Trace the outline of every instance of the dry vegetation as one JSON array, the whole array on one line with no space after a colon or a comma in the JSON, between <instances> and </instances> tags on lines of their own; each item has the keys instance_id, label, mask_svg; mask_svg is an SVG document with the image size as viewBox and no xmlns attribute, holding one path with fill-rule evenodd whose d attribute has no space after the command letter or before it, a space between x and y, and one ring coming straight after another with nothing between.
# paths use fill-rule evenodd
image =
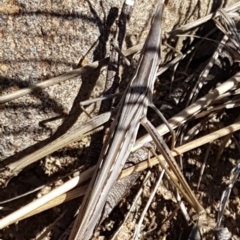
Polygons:
<instances>
[{"instance_id":1,"label":"dry vegetation","mask_svg":"<svg viewBox=\"0 0 240 240\"><path fill-rule=\"evenodd\" d=\"M0 225L0 239L59 239L71 223L86 190L85 186L78 186L77 190L72 190L79 180L74 172L81 171L81 183L86 182L91 176L92 172L84 170L96 160L99 154L97 148L91 146L91 137L94 131L99 132L109 119L109 115L105 115L98 119L94 118L99 115L100 102L81 107L79 103L102 95L107 72L107 60L100 61L110 54L110 41L116 33L116 19L121 10L121 1L62 1L23 1L6 0L0 7L0 99L0 158L1 162L0 181L1 188L0 197L1 216ZM138 148L150 140L143 138L145 131L140 129L138 141L131 159L121 177L132 175L116 185L117 189L125 186L118 204L96 231L94 239L133 239L134 234L140 239L189 239L200 239L199 230L203 239L230 239L239 239L240 234L239 157L240 146L239 127L239 62L240 58L239 15L240 3L230 10L216 11L220 7L230 6L235 1L167 1L164 16L164 39L162 64L159 70L162 74L157 77L153 97L154 103L175 128L177 139L173 153L186 179L207 213L195 222L195 213L189 204L182 199L188 213L184 215L176 199L176 192L171 180L164 176L154 195L152 193L162 171L157 158L149 158L148 150ZM124 53L131 62L131 66L122 66L120 71L122 79L118 91L122 91L133 74L138 56L133 54L140 50L150 26L150 20L154 10L154 1L135 1L135 3L123 45ZM148 116L170 146L172 136L166 133L166 129L154 112L150 110ZM58 197L35 206L53 190L66 185L65 190ZM8 216L25 205L26 212L12 219ZM85 128L91 116L96 126L94 130ZM151 194L153 195L149 208L142 214ZM208 20L201 19L211 12L215 13ZM225 231L225 238L220 236L219 231ZM93 159L91 163L85 161L91 155ZM188 214L192 218L189 222L185 221ZM180 116L185 120L181 122L175 116ZM142 172L132 174L136 169ZM38 206L43 205L43 210Z\"/></svg>"}]
</instances>

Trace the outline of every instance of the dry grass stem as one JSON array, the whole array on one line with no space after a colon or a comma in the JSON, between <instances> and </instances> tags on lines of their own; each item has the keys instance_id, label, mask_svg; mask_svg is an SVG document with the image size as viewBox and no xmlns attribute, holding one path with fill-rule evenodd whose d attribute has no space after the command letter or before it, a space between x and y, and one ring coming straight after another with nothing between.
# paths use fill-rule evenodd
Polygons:
<instances>
[{"instance_id":1,"label":"dry grass stem","mask_svg":"<svg viewBox=\"0 0 240 240\"><path fill-rule=\"evenodd\" d=\"M180 34L186 32L203 24L204 23L205 23L214 17L220 16L220 14L218 11L217 13L213 13L199 19L193 22L182 26L170 32L169 35L175 35ZM233 12L238 11L240 7L240 3L238 2L236 3L231 5L223 9L227 12Z\"/></svg>"},{"instance_id":2,"label":"dry grass stem","mask_svg":"<svg viewBox=\"0 0 240 240\"><path fill-rule=\"evenodd\" d=\"M144 218L144 217L146 214L148 210L159 187L165 172L166 171L162 170L158 178L152 191L151 192L151 193L145 206L143 211L142 211L141 215L134 232L133 239L138 239L140 235L141 228Z\"/></svg>"},{"instance_id":3,"label":"dry grass stem","mask_svg":"<svg viewBox=\"0 0 240 240\"><path fill-rule=\"evenodd\" d=\"M19 173L22 169L33 163L50 154L56 151L73 142L78 141L87 135L88 135L94 132L99 131L102 129L102 125L109 120L110 116L110 112L108 112L101 115L95 117L83 124L77 129L74 130L74 132L67 133L63 135L49 144L26 156L4 167L7 167L9 171L15 175Z\"/></svg>"},{"instance_id":4,"label":"dry grass stem","mask_svg":"<svg viewBox=\"0 0 240 240\"><path fill-rule=\"evenodd\" d=\"M45 211L50 207L54 207L62 203L64 198L70 200L77 197L81 196L86 193L84 191L87 189L84 187L79 191L71 190L79 184L91 178L94 167L85 172L81 173L80 177L75 177L67 182L63 185L55 189L46 195L39 199L38 199L13 213L0 220L0 229L5 227L24 218L29 215L31 216L40 212L39 208L41 207L41 211ZM208 143L225 136L236 131L240 130L240 121L229 126L197 139L191 142L176 148L177 151L173 151L172 154L174 157L177 156L177 152L181 154ZM158 158L155 157L140 163L135 166L124 169L118 178L123 178L132 174L136 172L143 171L149 167L149 160L152 166L159 164L159 160L164 161L164 157L160 155ZM70 191L69 194L65 192ZM48 204L49 200L51 202Z\"/></svg>"},{"instance_id":5,"label":"dry grass stem","mask_svg":"<svg viewBox=\"0 0 240 240\"><path fill-rule=\"evenodd\" d=\"M133 201L132 202L130 209L129 208L128 212L124 218L124 220L120 227L118 229L113 236L112 239L113 240L117 237L118 233L120 232L123 225L126 224L128 218L130 214L133 210L135 208L136 208L135 212L137 212L137 202L139 199L143 191L144 187L149 179L151 175L151 172L149 171L147 172L142 184L141 188L140 188L135 196Z\"/></svg>"},{"instance_id":6,"label":"dry grass stem","mask_svg":"<svg viewBox=\"0 0 240 240\"><path fill-rule=\"evenodd\" d=\"M61 75L44 81L40 83L38 83L27 88L21 89L12 93L2 96L0 96L0 104L3 104L9 101L16 99L25 95L33 93L34 91L38 91L53 85L70 79L78 76L87 72L90 74L93 70L103 66L106 66L108 62L109 57L106 57L105 59L97 61L77 69L72 70L66 73ZM132 47L122 52L127 56L132 55L138 51L142 48L143 44L139 44L137 45Z\"/></svg>"},{"instance_id":7,"label":"dry grass stem","mask_svg":"<svg viewBox=\"0 0 240 240\"><path fill-rule=\"evenodd\" d=\"M196 115L204 108L211 104L213 100L235 87L240 81L240 73L236 73L235 75L225 82L207 94L203 97L199 99L195 102L170 119L168 121L172 129L174 129L179 126L183 124ZM151 137L148 133L146 135L139 139L137 141L132 151L134 151L142 146L147 143L151 141ZM164 135L165 134L170 130L168 128L164 123L156 128L160 135Z\"/></svg>"}]
</instances>

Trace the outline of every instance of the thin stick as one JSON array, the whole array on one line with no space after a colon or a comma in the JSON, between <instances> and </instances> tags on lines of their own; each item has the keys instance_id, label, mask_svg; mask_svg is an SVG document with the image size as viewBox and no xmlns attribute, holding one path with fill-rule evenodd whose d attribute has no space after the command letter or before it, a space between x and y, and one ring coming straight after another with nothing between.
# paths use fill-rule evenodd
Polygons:
<instances>
[{"instance_id":1,"label":"thin stick","mask_svg":"<svg viewBox=\"0 0 240 240\"><path fill-rule=\"evenodd\" d=\"M56 207L56 198L58 203L57 205L70 201L78 197L82 196L86 193L88 186L89 185L83 185L85 186L74 188L74 189L63 194L62 194L46 203L33 211L32 211L25 215L21 218L18 220L22 220L30 217L47 210L48 209L52 209L50 208Z\"/></svg>"},{"instance_id":2,"label":"thin stick","mask_svg":"<svg viewBox=\"0 0 240 240\"><path fill-rule=\"evenodd\" d=\"M40 83L38 83L27 88L21 89L12 93L2 96L0 96L0 104L2 104L12 100L16 99L25 95L33 93L33 92L41 90L45 88L73 78L78 76L84 73L89 72L100 67L107 65L109 57L106 57L105 59L94 62L85 66L68 72L64 74L44 81ZM139 44L137 45L132 47L122 52L126 56L128 56L134 54L142 48L143 44Z\"/></svg>"},{"instance_id":3,"label":"thin stick","mask_svg":"<svg viewBox=\"0 0 240 240\"><path fill-rule=\"evenodd\" d=\"M226 135L234 132L240 130L240 122L238 122L231 125L214 132L197 139L192 141L177 148L176 149L178 153L182 154L193 149L213 141ZM123 170L119 177L121 178L131 174L135 172L141 171L149 167L149 161L145 161L138 164L137 165ZM159 161L155 158L150 159L151 165L155 165L159 163ZM175 156L179 155L174 151L172 151L172 155ZM163 156L159 156L163 161Z\"/></svg>"},{"instance_id":4,"label":"thin stick","mask_svg":"<svg viewBox=\"0 0 240 240\"><path fill-rule=\"evenodd\" d=\"M220 227L223 215L225 209L229 198L234 185L238 179L240 172L240 163L238 163L238 165L233 168L231 172L231 178L230 182L226 188L223 192L221 197L221 201L220 201L218 214L217 219L217 223L216 227Z\"/></svg>"},{"instance_id":5,"label":"thin stick","mask_svg":"<svg viewBox=\"0 0 240 240\"><path fill-rule=\"evenodd\" d=\"M197 190L199 190L199 188L203 174L204 170L205 170L206 162L209 156L210 151L212 147L212 143L211 143L209 144L208 144L206 153L204 157L204 160L202 164L199 177L197 186Z\"/></svg>"},{"instance_id":6,"label":"thin stick","mask_svg":"<svg viewBox=\"0 0 240 240\"><path fill-rule=\"evenodd\" d=\"M182 200L180 195L178 191L176 189L176 198L180 208L185 219L187 223L189 223L191 219L187 211L186 206L185 206L183 201Z\"/></svg>"},{"instance_id":7,"label":"thin stick","mask_svg":"<svg viewBox=\"0 0 240 240\"><path fill-rule=\"evenodd\" d=\"M231 134L226 135L223 139L218 151L215 163L216 164L219 160L227 144L231 137L232 137L233 133L229 133ZM239 122L240 120L240 116L238 116L236 120L233 122Z\"/></svg>"},{"instance_id":8,"label":"thin stick","mask_svg":"<svg viewBox=\"0 0 240 240\"><path fill-rule=\"evenodd\" d=\"M119 93L115 94L110 94L105 96L99 97L92 99L87 100L80 102L81 106L89 105L93 103L95 103L99 101L103 101L111 98L115 98L121 96L122 96L123 93Z\"/></svg>"},{"instance_id":9,"label":"thin stick","mask_svg":"<svg viewBox=\"0 0 240 240\"><path fill-rule=\"evenodd\" d=\"M174 176L175 172L174 174L167 168L164 160L165 160L165 157L163 161L159 157L155 152L156 151L151 151L153 155L157 158L162 168L166 171L167 175L171 180L179 191L181 192L184 197L192 207L196 209L197 209L197 207L195 208L195 204L191 198L193 198L184 190L186 189L182 189L184 188L179 184L178 179L176 175ZM201 208L200 206L199 209ZM202 212L202 209L201 210Z\"/></svg>"},{"instance_id":10,"label":"thin stick","mask_svg":"<svg viewBox=\"0 0 240 240\"><path fill-rule=\"evenodd\" d=\"M220 16L220 13L218 12L214 13L212 13L193 22L182 26L168 33L170 36L175 35L183 33L197 27L206 22L214 17ZM227 12L230 12L239 10L240 6L240 2L238 2L236 3L231 5L223 9Z\"/></svg>"},{"instance_id":11,"label":"thin stick","mask_svg":"<svg viewBox=\"0 0 240 240\"><path fill-rule=\"evenodd\" d=\"M0 220L0 229L2 229L7 226L15 222L19 219L22 219L23 217L31 212L36 209L45 204L51 200L59 196L73 188L74 188L79 181L80 177L75 177L62 185L62 186L57 188L52 191L51 190L51 194L47 194L40 198L28 204L16 211L10 214L4 218Z\"/></svg>"},{"instance_id":12,"label":"thin stick","mask_svg":"<svg viewBox=\"0 0 240 240\"><path fill-rule=\"evenodd\" d=\"M162 170L160 175L156 183L155 184L154 188L151 193L148 199L147 204L146 204L139 220L134 232L133 239L138 239L138 238L140 231L141 226L148 209L149 209L150 204L151 204L154 197L158 189L164 175L165 171L163 170Z\"/></svg>"},{"instance_id":13,"label":"thin stick","mask_svg":"<svg viewBox=\"0 0 240 240\"><path fill-rule=\"evenodd\" d=\"M137 206L137 202L143 191L143 187L146 185L147 181L151 175L151 173L152 172L148 171L144 179L141 187L138 191L138 192L134 198L134 200L132 202L130 209L129 208L128 212L124 218L124 221L123 222L117 231L115 232L113 238L112 236L112 240L114 240L116 238L120 231L122 226L125 224L130 214L133 210L134 206Z\"/></svg>"},{"instance_id":14,"label":"thin stick","mask_svg":"<svg viewBox=\"0 0 240 240\"><path fill-rule=\"evenodd\" d=\"M55 221L48 226L47 229L44 229L44 232L40 234L40 235L35 238L35 240L41 240L46 239L44 238L48 236L47 235L57 224L63 217L66 213L66 209L59 217L58 216L56 220L55 218Z\"/></svg>"},{"instance_id":15,"label":"thin stick","mask_svg":"<svg viewBox=\"0 0 240 240\"><path fill-rule=\"evenodd\" d=\"M11 173L15 175L16 175L24 168L30 164L42 158L75 141L79 140L85 136L85 134L101 129L101 125L107 121L110 117L110 112L108 112L93 118L86 122L82 124L79 128L74 130L74 132L67 133L52 142L40 149L6 166Z\"/></svg>"}]
</instances>

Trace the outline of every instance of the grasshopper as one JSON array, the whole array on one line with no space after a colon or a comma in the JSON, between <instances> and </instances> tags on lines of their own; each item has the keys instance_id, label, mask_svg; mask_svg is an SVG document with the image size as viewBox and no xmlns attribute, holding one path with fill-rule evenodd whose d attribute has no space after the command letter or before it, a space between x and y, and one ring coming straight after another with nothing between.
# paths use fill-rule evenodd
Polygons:
<instances>
[{"instance_id":1,"label":"grasshopper","mask_svg":"<svg viewBox=\"0 0 240 240\"><path fill-rule=\"evenodd\" d=\"M153 18L151 27L141 53L138 65L135 74L124 93L118 106L118 110L112 123L108 137L105 142L98 161L96 169L92 178L87 192L84 198L69 239L73 240L86 240L91 238L94 231L99 222L108 194L114 183L117 179L127 159L135 142L140 124L146 128L152 136L154 141L156 141L160 151L166 153L164 155L170 162L174 161L169 149L162 138L157 137L153 134L146 118L148 107L152 105L152 94L158 66L161 60L161 25L164 5L164 1L160 1L157 7L156 12ZM172 168L177 168L176 172L183 178L184 186L187 184L175 162ZM194 206L194 200L189 199L190 203ZM200 205L196 211L203 211Z\"/></svg>"}]
</instances>

